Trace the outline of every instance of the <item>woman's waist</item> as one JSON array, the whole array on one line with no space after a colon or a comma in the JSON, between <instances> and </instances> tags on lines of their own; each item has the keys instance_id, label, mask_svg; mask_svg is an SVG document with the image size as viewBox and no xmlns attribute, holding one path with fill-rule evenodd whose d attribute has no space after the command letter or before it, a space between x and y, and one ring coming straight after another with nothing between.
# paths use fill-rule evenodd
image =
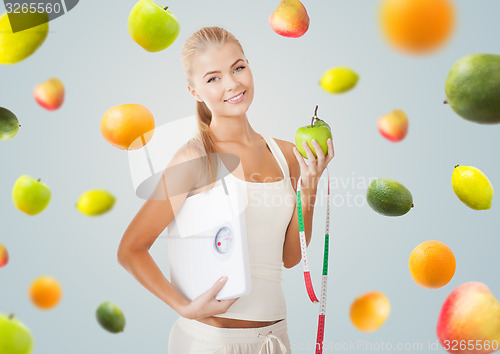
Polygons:
<instances>
[{"instance_id":1,"label":"woman's waist","mask_svg":"<svg viewBox=\"0 0 500 354\"><path fill-rule=\"evenodd\" d=\"M250 269L250 274L253 281L266 280L264 281L275 282L279 286L282 279L282 271L281 264L271 264L253 263L251 262L249 267Z\"/></svg>"},{"instance_id":2,"label":"woman's waist","mask_svg":"<svg viewBox=\"0 0 500 354\"><path fill-rule=\"evenodd\" d=\"M259 328L273 325L279 322L285 320L283 319L271 321L261 321L245 320L223 317L219 317L211 316L206 318L198 319L197 321L214 327L221 328Z\"/></svg>"}]
</instances>

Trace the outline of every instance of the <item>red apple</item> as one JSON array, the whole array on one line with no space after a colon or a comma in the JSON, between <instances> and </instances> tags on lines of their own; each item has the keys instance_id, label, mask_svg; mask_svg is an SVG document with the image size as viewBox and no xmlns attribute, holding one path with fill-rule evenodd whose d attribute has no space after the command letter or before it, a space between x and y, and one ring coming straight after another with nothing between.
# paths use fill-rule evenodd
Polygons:
<instances>
[{"instance_id":1,"label":"red apple","mask_svg":"<svg viewBox=\"0 0 500 354\"><path fill-rule=\"evenodd\" d=\"M276 9L269 17L269 23L274 32L282 36L292 38L301 37L308 29L310 20L306 10L302 3L298 0L281 0L280 3Z\"/></svg>"},{"instance_id":2,"label":"red apple","mask_svg":"<svg viewBox=\"0 0 500 354\"><path fill-rule=\"evenodd\" d=\"M408 129L408 120L406 114L402 110L396 109L391 112L379 118L377 125L378 129L382 136L389 140L389 141L396 142L403 140L407 133Z\"/></svg>"},{"instance_id":3,"label":"red apple","mask_svg":"<svg viewBox=\"0 0 500 354\"><path fill-rule=\"evenodd\" d=\"M500 303L492 294L487 286L479 282L467 282L454 289L449 295L442 306L437 323L437 336L444 349L450 353L458 354L463 353L491 353L497 351L500 347Z\"/></svg>"},{"instance_id":4,"label":"red apple","mask_svg":"<svg viewBox=\"0 0 500 354\"><path fill-rule=\"evenodd\" d=\"M9 258L9 254L8 254L7 250L4 245L0 244L0 267L1 267L5 266L8 262Z\"/></svg>"},{"instance_id":5,"label":"red apple","mask_svg":"<svg viewBox=\"0 0 500 354\"><path fill-rule=\"evenodd\" d=\"M59 108L62 104L64 100L64 87L62 83L59 79L55 78L51 78L46 81L42 83L35 86L34 91L34 97L38 104L44 108L48 110L54 110Z\"/></svg>"}]
</instances>

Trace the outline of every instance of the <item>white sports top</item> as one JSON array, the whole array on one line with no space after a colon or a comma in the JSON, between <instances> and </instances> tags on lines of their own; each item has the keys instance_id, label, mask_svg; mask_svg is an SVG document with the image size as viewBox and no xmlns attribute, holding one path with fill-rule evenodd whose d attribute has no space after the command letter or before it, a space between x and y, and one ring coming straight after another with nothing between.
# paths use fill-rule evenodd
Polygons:
<instances>
[{"instance_id":1,"label":"white sports top","mask_svg":"<svg viewBox=\"0 0 500 354\"><path fill-rule=\"evenodd\" d=\"M281 277L283 261L283 247L286 231L295 210L296 196L290 178L288 166L284 155L278 145L272 137L263 137L278 163L285 178L277 181L260 183L244 181L229 173L228 177L242 183L246 183L248 200L248 204L245 210L251 279L251 293L241 297L224 313L214 316L237 319L260 321L272 321L286 318L286 304L281 285Z\"/></svg>"}]
</instances>

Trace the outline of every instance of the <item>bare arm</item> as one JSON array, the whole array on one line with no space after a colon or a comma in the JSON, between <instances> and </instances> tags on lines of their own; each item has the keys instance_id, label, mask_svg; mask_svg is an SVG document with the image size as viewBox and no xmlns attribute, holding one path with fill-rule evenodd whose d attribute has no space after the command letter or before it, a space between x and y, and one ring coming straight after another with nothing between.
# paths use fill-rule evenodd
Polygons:
<instances>
[{"instance_id":1,"label":"bare arm","mask_svg":"<svg viewBox=\"0 0 500 354\"><path fill-rule=\"evenodd\" d=\"M299 225L297 208L298 206L296 203L293 214L285 235L285 239L283 249L283 262L285 268L291 268L298 264L302 260L299 232ZM312 231L312 225L315 201L316 197L316 189L306 189L302 184L301 191L302 212L304 220L304 229L307 247L311 241ZM297 184L300 173L300 167L291 149L295 145L286 141L286 149L289 161L291 182L296 194L297 192Z\"/></svg>"},{"instance_id":2,"label":"bare arm","mask_svg":"<svg viewBox=\"0 0 500 354\"><path fill-rule=\"evenodd\" d=\"M169 282L150 255L149 250L154 242L172 220L196 182L194 174L187 171L187 165L183 161L189 158L187 153L184 151L177 154L164 172L155 190L142 206L129 225L124 233L117 252L118 262L147 289L182 316L183 310L190 302ZM182 188L179 179L175 179L173 174L181 175L184 184ZM175 190L178 194L174 196L169 196L168 190ZM172 168L173 165L181 166L185 169Z\"/></svg>"},{"instance_id":3,"label":"bare arm","mask_svg":"<svg viewBox=\"0 0 500 354\"><path fill-rule=\"evenodd\" d=\"M185 152L176 154L167 168L154 191L135 216L127 228L118 247L117 256L118 262L148 290L177 312L181 316L192 319L207 317L214 314L224 313L231 304L238 299L221 301L214 299L217 292L224 286L225 282L216 282L212 288L192 301L186 298L168 281L150 255L149 250L156 239L172 220L184 202L190 190L196 186L197 180L197 173L192 170L197 164L186 164L185 161L195 161L199 156L189 155ZM180 168L168 168L174 165Z\"/></svg>"},{"instance_id":4,"label":"bare arm","mask_svg":"<svg viewBox=\"0 0 500 354\"><path fill-rule=\"evenodd\" d=\"M315 159L315 163L306 166L303 158L298 151L293 151L295 144L285 141L283 141L285 147L286 155L290 168L290 174L292 183L295 193L297 193L297 183L300 175L306 176L309 182L304 184L304 176L301 182L301 199L306 245L308 246L311 240L312 234L312 227L314 208L318 183L321 176L328 163L333 159L334 155L333 143L329 140L328 145L328 154L324 156L318 143L313 142L316 151L321 151L317 158L314 157L310 149L306 146L306 151L309 160ZM302 258L299 233L299 225L297 211L298 204L296 204L292 218L286 232L283 250L283 262L285 268L291 268L299 263Z\"/></svg>"}]
</instances>

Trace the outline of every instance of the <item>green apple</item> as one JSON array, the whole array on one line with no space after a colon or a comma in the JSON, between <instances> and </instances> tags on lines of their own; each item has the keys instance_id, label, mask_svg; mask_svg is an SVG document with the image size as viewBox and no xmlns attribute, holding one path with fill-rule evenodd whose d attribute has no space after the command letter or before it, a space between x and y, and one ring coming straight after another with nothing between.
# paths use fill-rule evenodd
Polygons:
<instances>
[{"instance_id":1,"label":"green apple","mask_svg":"<svg viewBox=\"0 0 500 354\"><path fill-rule=\"evenodd\" d=\"M30 331L19 319L15 318L13 314L8 315L0 313L0 353L11 354L28 354L32 352L34 343L34 339Z\"/></svg>"},{"instance_id":2,"label":"green apple","mask_svg":"<svg viewBox=\"0 0 500 354\"><path fill-rule=\"evenodd\" d=\"M332 137L330 128L328 124L322 120L317 117L318 106L316 106L315 112L310 125L303 127L298 128L295 137L295 144L298 151L306 158L308 158L305 150L303 144L305 140L313 153L314 157L317 158L317 155L314 148L312 144L312 140L315 139L319 144L322 149L325 156L328 154L328 147L327 140Z\"/></svg>"},{"instance_id":3,"label":"green apple","mask_svg":"<svg viewBox=\"0 0 500 354\"><path fill-rule=\"evenodd\" d=\"M176 39L180 31L180 25L177 19L171 11L159 5L153 0L140 0L135 5L130 12L127 25L129 34L134 41L149 52L158 52L170 46Z\"/></svg>"},{"instance_id":4,"label":"green apple","mask_svg":"<svg viewBox=\"0 0 500 354\"><path fill-rule=\"evenodd\" d=\"M27 175L22 175L15 182L12 192L12 199L15 206L21 211L29 215L35 215L43 211L47 206L51 198L51 192L49 187L43 182L40 179L36 180Z\"/></svg>"},{"instance_id":5,"label":"green apple","mask_svg":"<svg viewBox=\"0 0 500 354\"><path fill-rule=\"evenodd\" d=\"M14 137L17 133L20 126L18 119L14 113L4 107L0 107L0 141L4 141L9 140Z\"/></svg>"}]
</instances>

